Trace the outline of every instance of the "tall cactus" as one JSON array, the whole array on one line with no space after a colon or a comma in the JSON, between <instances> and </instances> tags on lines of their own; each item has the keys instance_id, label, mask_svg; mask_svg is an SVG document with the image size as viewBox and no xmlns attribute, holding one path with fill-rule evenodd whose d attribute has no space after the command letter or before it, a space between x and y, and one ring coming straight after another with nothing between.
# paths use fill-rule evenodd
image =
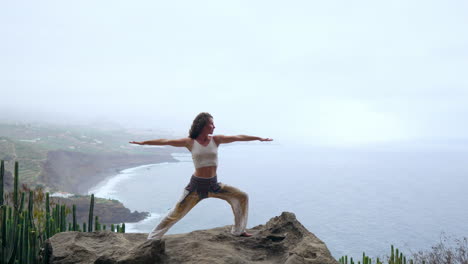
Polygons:
<instances>
[{"instance_id":1,"label":"tall cactus","mask_svg":"<svg viewBox=\"0 0 468 264\"><path fill-rule=\"evenodd\" d=\"M4 162L5 161L1 160L0 167L0 206L4 204Z\"/></svg>"},{"instance_id":2,"label":"tall cactus","mask_svg":"<svg viewBox=\"0 0 468 264\"><path fill-rule=\"evenodd\" d=\"M7 236L6 232L7 228L7 213L6 206L2 206L1 211L1 217L0 219L2 224L1 229L2 234L1 237L0 261L4 262L6 252L5 251L7 240Z\"/></svg>"},{"instance_id":3,"label":"tall cactus","mask_svg":"<svg viewBox=\"0 0 468 264\"><path fill-rule=\"evenodd\" d=\"M73 226L72 230L75 231L79 231L76 229L78 229L76 221L76 206L74 203L72 209L73 211L72 212L73 216L72 214L73 220Z\"/></svg>"},{"instance_id":4,"label":"tall cactus","mask_svg":"<svg viewBox=\"0 0 468 264\"><path fill-rule=\"evenodd\" d=\"M61 219L60 218L61 214L60 213L60 205L58 204L56 204L55 209L53 211L53 215L54 217L52 234L51 234L52 236L57 233L60 232Z\"/></svg>"},{"instance_id":5,"label":"tall cactus","mask_svg":"<svg viewBox=\"0 0 468 264\"><path fill-rule=\"evenodd\" d=\"M21 196L20 203L18 210L19 214L20 213L22 212L24 207L25 193L23 192L21 192Z\"/></svg>"},{"instance_id":6,"label":"tall cactus","mask_svg":"<svg viewBox=\"0 0 468 264\"><path fill-rule=\"evenodd\" d=\"M18 254L21 263L25 262L27 251L27 239L28 235L27 230L27 222L28 224L27 217L27 212L24 212L24 214L21 214L20 221L22 223L19 227L19 231L20 237L18 245Z\"/></svg>"},{"instance_id":7,"label":"tall cactus","mask_svg":"<svg viewBox=\"0 0 468 264\"><path fill-rule=\"evenodd\" d=\"M49 192L47 192L46 195L46 222L45 226L46 230L46 238L48 239L51 235L50 231L51 227L50 218L50 205Z\"/></svg>"},{"instance_id":8,"label":"tall cactus","mask_svg":"<svg viewBox=\"0 0 468 264\"><path fill-rule=\"evenodd\" d=\"M66 207L64 203L62 206L61 204L61 225L60 225L61 227L60 232L65 232L67 227L66 220L66 215L67 217L66 211Z\"/></svg>"},{"instance_id":9,"label":"tall cactus","mask_svg":"<svg viewBox=\"0 0 468 264\"><path fill-rule=\"evenodd\" d=\"M19 182L18 167L19 167L18 162L15 162L14 182L14 206L17 210L18 206L18 187Z\"/></svg>"},{"instance_id":10,"label":"tall cactus","mask_svg":"<svg viewBox=\"0 0 468 264\"><path fill-rule=\"evenodd\" d=\"M34 196L34 192L32 191L30 191L29 194L28 212L28 216L29 216L27 220L28 220L30 226L33 227L34 221L33 222L34 217L33 210Z\"/></svg>"},{"instance_id":11,"label":"tall cactus","mask_svg":"<svg viewBox=\"0 0 468 264\"><path fill-rule=\"evenodd\" d=\"M6 246L5 253L6 261L10 264L14 263L16 256L18 248L18 244L20 237L20 230L19 228L20 224L20 214L19 210L18 191L19 193L18 184L19 186L18 162L15 162L14 183L14 209L12 218L14 218L10 220L10 227L8 231L10 234L10 239L7 241L10 241L11 245L9 248L7 243L5 243L5 248ZM22 200L24 200L24 195L22 195Z\"/></svg>"},{"instance_id":12,"label":"tall cactus","mask_svg":"<svg viewBox=\"0 0 468 264\"><path fill-rule=\"evenodd\" d=\"M30 263L37 263L36 261L38 250L37 246L36 231L33 227L29 232L30 237L30 241L29 245L30 251L28 256L28 260L33 262L27 262Z\"/></svg>"},{"instance_id":13,"label":"tall cactus","mask_svg":"<svg viewBox=\"0 0 468 264\"><path fill-rule=\"evenodd\" d=\"M94 194L92 194L91 197L89 212L88 227L88 232L92 232L93 226L93 218L94 202Z\"/></svg>"},{"instance_id":14,"label":"tall cactus","mask_svg":"<svg viewBox=\"0 0 468 264\"><path fill-rule=\"evenodd\" d=\"M96 231L100 231L100 226L98 216L95 216L95 226L94 230Z\"/></svg>"}]
</instances>

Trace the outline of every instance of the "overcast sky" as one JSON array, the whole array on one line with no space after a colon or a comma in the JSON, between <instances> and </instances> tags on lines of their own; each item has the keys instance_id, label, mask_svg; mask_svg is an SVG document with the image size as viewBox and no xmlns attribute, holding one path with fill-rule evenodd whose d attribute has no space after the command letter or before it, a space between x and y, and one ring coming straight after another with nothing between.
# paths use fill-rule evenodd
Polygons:
<instances>
[{"instance_id":1,"label":"overcast sky","mask_svg":"<svg viewBox=\"0 0 468 264\"><path fill-rule=\"evenodd\" d=\"M218 1L58 1L0 1L0 110L5 114L20 113L39 118L47 116L58 121L77 122L116 122L129 127L149 127L169 130L184 136L195 115L202 111L209 111L214 117L217 134L250 134L273 138L284 142L288 140L340 144L355 144L401 140L468 138L468 1L410 1L406 0L386 1Z\"/></svg>"}]
</instances>

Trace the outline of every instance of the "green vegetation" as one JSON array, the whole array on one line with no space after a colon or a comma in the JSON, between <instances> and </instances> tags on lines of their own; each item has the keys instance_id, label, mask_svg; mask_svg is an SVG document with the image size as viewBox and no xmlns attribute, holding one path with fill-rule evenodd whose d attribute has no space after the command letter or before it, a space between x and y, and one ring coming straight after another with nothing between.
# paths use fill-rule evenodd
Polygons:
<instances>
[{"instance_id":1,"label":"green vegetation","mask_svg":"<svg viewBox=\"0 0 468 264\"><path fill-rule=\"evenodd\" d=\"M406 256L401 252L400 253L398 249L395 250L393 244L391 247L391 254L387 261L388 264L413 264L413 260L411 259L407 260ZM352 257L348 259L348 256L344 256L339 259L339 263L342 264L371 264L373 263L372 259L363 252L362 261L360 260L353 260L353 258ZM381 264L385 263L381 259L377 258L374 263L377 264ZM425 264L425 261L421 263Z\"/></svg>"},{"instance_id":2,"label":"green vegetation","mask_svg":"<svg viewBox=\"0 0 468 264\"><path fill-rule=\"evenodd\" d=\"M41 189L31 190L20 190L19 183L18 162L15 162L14 181L14 189L13 194L4 194L4 177L5 171L4 162L2 159L0 167L0 203L0 263L48 263L47 252L43 255L46 257L40 261L39 254L39 250L47 239L60 232L71 231L81 231L86 232L86 223L83 223L83 230L76 222L76 207L73 205L73 224L67 221L67 215L71 212L70 208L63 204L51 204L50 201L49 193L44 194ZM94 195L92 195L90 205L90 220L88 226L88 232L97 231L101 231L101 226L98 220L98 216L95 216L95 220L94 231L92 222L94 203ZM117 232L126 232L123 223L121 228L118 224ZM27 208L25 208L26 194L28 194Z\"/></svg>"}]
</instances>

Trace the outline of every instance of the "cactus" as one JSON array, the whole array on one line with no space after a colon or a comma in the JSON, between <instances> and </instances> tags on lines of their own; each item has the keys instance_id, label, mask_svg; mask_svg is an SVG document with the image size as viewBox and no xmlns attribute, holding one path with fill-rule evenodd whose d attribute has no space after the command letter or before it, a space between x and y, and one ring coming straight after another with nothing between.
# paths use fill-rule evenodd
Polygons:
<instances>
[{"instance_id":1,"label":"cactus","mask_svg":"<svg viewBox=\"0 0 468 264\"><path fill-rule=\"evenodd\" d=\"M125 223L122 223L122 227L121 230L122 232L120 233L125 233Z\"/></svg>"},{"instance_id":2,"label":"cactus","mask_svg":"<svg viewBox=\"0 0 468 264\"><path fill-rule=\"evenodd\" d=\"M66 220L67 213L66 212L66 207L63 203L63 205L61 205L61 230L59 231L64 232L65 232L67 227Z\"/></svg>"},{"instance_id":3,"label":"cactus","mask_svg":"<svg viewBox=\"0 0 468 264\"><path fill-rule=\"evenodd\" d=\"M27 256L27 252L28 232L28 219L27 212L23 212L25 213L20 217L20 222L22 222L22 225L20 225L19 233L21 237L20 241L19 239L18 250L19 248L18 256L20 257L21 261L21 262L25 262Z\"/></svg>"},{"instance_id":4,"label":"cactus","mask_svg":"<svg viewBox=\"0 0 468 264\"><path fill-rule=\"evenodd\" d=\"M61 219L60 218L61 214L60 213L60 205L58 204L56 204L55 209L53 211L54 218L53 225L53 231L52 236L57 233L60 232Z\"/></svg>"},{"instance_id":5,"label":"cactus","mask_svg":"<svg viewBox=\"0 0 468 264\"><path fill-rule=\"evenodd\" d=\"M4 258L5 256L8 263L13 263L15 260L17 254L20 237L20 233L21 229L18 227L21 227L19 210L18 191L18 162L15 162L14 185L14 197L13 195L14 203L14 210L12 213L12 219L9 219L10 225L7 231L10 235L10 239L5 240L4 249ZM13 241L11 244L5 241ZM24 201L24 195L23 198Z\"/></svg>"},{"instance_id":6,"label":"cactus","mask_svg":"<svg viewBox=\"0 0 468 264\"><path fill-rule=\"evenodd\" d=\"M29 260L28 263L36 263L36 258L38 251L37 244L36 233L35 229L31 229L29 232L30 238L29 236L30 243L28 259Z\"/></svg>"},{"instance_id":7,"label":"cactus","mask_svg":"<svg viewBox=\"0 0 468 264\"><path fill-rule=\"evenodd\" d=\"M18 206L18 187L19 181L18 176L19 178L18 171L18 162L15 162L15 166L14 181L14 206L17 210Z\"/></svg>"},{"instance_id":8,"label":"cactus","mask_svg":"<svg viewBox=\"0 0 468 264\"><path fill-rule=\"evenodd\" d=\"M34 196L34 192L32 191L29 192L28 210L28 216L29 216L27 220L28 220L30 226L33 227L34 222L33 219L34 218L33 211Z\"/></svg>"},{"instance_id":9,"label":"cactus","mask_svg":"<svg viewBox=\"0 0 468 264\"><path fill-rule=\"evenodd\" d=\"M77 231L76 215L76 206L74 203L72 208L73 212L72 211L73 218L73 231Z\"/></svg>"},{"instance_id":10,"label":"cactus","mask_svg":"<svg viewBox=\"0 0 468 264\"><path fill-rule=\"evenodd\" d=\"M95 221L94 225L95 225L94 229L95 231L99 231L99 227L98 216L95 216Z\"/></svg>"},{"instance_id":11,"label":"cactus","mask_svg":"<svg viewBox=\"0 0 468 264\"><path fill-rule=\"evenodd\" d=\"M4 162L5 161L1 160L0 165L0 206L4 204L4 168Z\"/></svg>"},{"instance_id":12,"label":"cactus","mask_svg":"<svg viewBox=\"0 0 468 264\"><path fill-rule=\"evenodd\" d=\"M115 232L115 228L114 224L111 224L111 231L114 232Z\"/></svg>"},{"instance_id":13,"label":"cactus","mask_svg":"<svg viewBox=\"0 0 468 264\"><path fill-rule=\"evenodd\" d=\"M25 193L23 192L21 193L20 206L19 204L18 212L22 213L20 212L22 212L24 207Z\"/></svg>"},{"instance_id":14,"label":"cactus","mask_svg":"<svg viewBox=\"0 0 468 264\"><path fill-rule=\"evenodd\" d=\"M46 238L48 239L50 236L50 226L51 228L50 219L50 205L49 192L47 192L46 195L46 225L45 223L46 231Z\"/></svg>"},{"instance_id":15,"label":"cactus","mask_svg":"<svg viewBox=\"0 0 468 264\"><path fill-rule=\"evenodd\" d=\"M0 219L2 224L1 229L2 234L1 235L1 246L0 259L3 263L5 253L4 250L6 246L7 236L6 232L7 228L6 229L7 223L7 213L6 206L2 206L1 209L1 217Z\"/></svg>"},{"instance_id":16,"label":"cactus","mask_svg":"<svg viewBox=\"0 0 468 264\"><path fill-rule=\"evenodd\" d=\"M93 217L94 201L94 194L92 194L91 197L89 212L88 232L92 232L93 222Z\"/></svg>"}]
</instances>

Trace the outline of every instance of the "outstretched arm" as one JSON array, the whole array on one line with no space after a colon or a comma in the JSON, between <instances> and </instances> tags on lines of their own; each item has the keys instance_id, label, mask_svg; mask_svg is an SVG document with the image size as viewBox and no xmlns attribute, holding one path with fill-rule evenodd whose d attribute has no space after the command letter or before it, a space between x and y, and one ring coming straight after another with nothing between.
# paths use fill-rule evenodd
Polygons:
<instances>
[{"instance_id":1,"label":"outstretched arm","mask_svg":"<svg viewBox=\"0 0 468 264\"><path fill-rule=\"evenodd\" d=\"M168 145L176 147L186 147L189 145L190 139L191 138L184 138L180 139L159 139L144 141L139 142L135 141L134 141L128 142L132 144L145 145Z\"/></svg>"},{"instance_id":2,"label":"outstretched arm","mask_svg":"<svg viewBox=\"0 0 468 264\"><path fill-rule=\"evenodd\" d=\"M268 138L263 138L254 136L242 135L230 136L220 135L216 135L218 136L214 136L216 142L217 140L218 144L221 144L226 143L230 143L238 141L252 141L256 140L263 141L271 141L274 139Z\"/></svg>"}]
</instances>

